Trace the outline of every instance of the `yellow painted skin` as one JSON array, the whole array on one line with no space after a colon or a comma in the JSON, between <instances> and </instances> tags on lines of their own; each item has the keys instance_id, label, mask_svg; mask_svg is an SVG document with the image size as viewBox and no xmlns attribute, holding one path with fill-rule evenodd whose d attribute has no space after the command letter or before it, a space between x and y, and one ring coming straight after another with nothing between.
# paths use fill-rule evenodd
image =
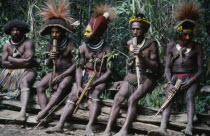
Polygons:
<instances>
[{"instance_id":1,"label":"yellow painted skin","mask_svg":"<svg viewBox=\"0 0 210 136\"><path fill-rule=\"evenodd\" d=\"M92 29L90 25L89 24L86 28L84 35L85 36L89 38L93 33Z\"/></svg>"}]
</instances>

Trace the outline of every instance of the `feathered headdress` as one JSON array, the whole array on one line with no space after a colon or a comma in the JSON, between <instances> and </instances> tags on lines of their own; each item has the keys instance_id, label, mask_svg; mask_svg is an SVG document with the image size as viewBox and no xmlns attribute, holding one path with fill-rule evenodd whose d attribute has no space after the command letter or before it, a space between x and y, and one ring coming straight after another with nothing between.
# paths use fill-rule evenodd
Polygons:
<instances>
[{"instance_id":1,"label":"feathered headdress","mask_svg":"<svg viewBox=\"0 0 210 136\"><path fill-rule=\"evenodd\" d=\"M201 15L201 13L204 11L200 8L199 4L198 6L195 2L187 2L183 3L179 3L175 12L174 11L174 15L179 21L175 27L175 29L179 29L177 30L182 31L185 29L191 30L193 31L196 25L198 20L200 19Z\"/></svg>"},{"instance_id":2,"label":"feathered headdress","mask_svg":"<svg viewBox=\"0 0 210 136\"><path fill-rule=\"evenodd\" d=\"M104 32L105 32L108 27L108 23L112 22L116 17L116 13L115 12L111 7L110 5L106 4L100 4L102 5L98 5L95 9L94 12L94 16L92 16L88 25L91 27L92 31L92 33L96 34L100 36L102 36Z\"/></svg>"},{"instance_id":3,"label":"feathered headdress","mask_svg":"<svg viewBox=\"0 0 210 136\"><path fill-rule=\"evenodd\" d=\"M151 24L146 18L143 14L139 14L132 16L129 21L129 23L136 22L142 22L150 25Z\"/></svg>"},{"instance_id":4,"label":"feathered headdress","mask_svg":"<svg viewBox=\"0 0 210 136\"><path fill-rule=\"evenodd\" d=\"M59 5L57 5L55 0L48 0L44 5L41 10L38 14L38 15L42 17L42 18L45 23L41 28L40 33L41 35L45 35L50 33L51 28L55 26L59 27L64 30L68 32L72 32L73 26L76 26L80 24L78 22L74 22L75 20L71 17L69 13L70 13L69 6L70 4L68 0L60 0L58 4Z\"/></svg>"}]
</instances>

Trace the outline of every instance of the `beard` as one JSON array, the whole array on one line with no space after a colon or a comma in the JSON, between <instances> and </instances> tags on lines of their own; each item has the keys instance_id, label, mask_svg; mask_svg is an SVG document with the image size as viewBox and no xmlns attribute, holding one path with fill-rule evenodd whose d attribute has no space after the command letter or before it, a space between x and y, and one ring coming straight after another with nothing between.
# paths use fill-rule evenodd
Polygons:
<instances>
[{"instance_id":1,"label":"beard","mask_svg":"<svg viewBox=\"0 0 210 136\"><path fill-rule=\"evenodd\" d=\"M12 35L11 37L13 41L17 41L15 42L22 40L23 36L24 35Z\"/></svg>"}]
</instances>

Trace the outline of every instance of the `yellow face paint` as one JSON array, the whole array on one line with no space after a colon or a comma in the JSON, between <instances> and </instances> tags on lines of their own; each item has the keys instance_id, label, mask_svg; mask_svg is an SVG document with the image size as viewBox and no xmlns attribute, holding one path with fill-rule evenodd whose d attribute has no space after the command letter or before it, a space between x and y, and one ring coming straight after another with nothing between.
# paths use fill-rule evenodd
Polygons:
<instances>
[{"instance_id":1,"label":"yellow face paint","mask_svg":"<svg viewBox=\"0 0 210 136\"><path fill-rule=\"evenodd\" d=\"M90 25L89 24L86 28L84 35L89 38L92 34L93 34L92 29Z\"/></svg>"}]
</instances>

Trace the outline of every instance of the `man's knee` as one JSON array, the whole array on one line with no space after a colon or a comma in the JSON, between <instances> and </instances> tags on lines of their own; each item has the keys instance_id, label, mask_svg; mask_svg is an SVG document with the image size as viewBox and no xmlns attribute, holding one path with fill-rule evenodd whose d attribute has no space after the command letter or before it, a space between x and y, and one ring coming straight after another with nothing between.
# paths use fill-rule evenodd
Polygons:
<instances>
[{"instance_id":1,"label":"man's knee","mask_svg":"<svg viewBox=\"0 0 210 136\"><path fill-rule=\"evenodd\" d=\"M36 87L37 94L38 93L43 93L45 90L45 88L43 84L42 83L38 83Z\"/></svg>"},{"instance_id":2,"label":"man's knee","mask_svg":"<svg viewBox=\"0 0 210 136\"><path fill-rule=\"evenodd\" d=\"M92 93L91 97L92 95L92 99L99 99L100 97L101 91L99 89L95 89Z\"/></svg>"},{"instance_id":3,"label":"man's knee","mask_svg":"<svg viewBox=\"0 0 210 136\"><path fill-rule=\"evenodd\" d=\"M68 101L76 102L78 98L77 95L77 93L75 92L71 92L69 95Z\"/></svg>"},{"instance_id":4,"label":"man's knee","mask_svg":"<svg viewBox=\"0 0 210 136\"><path fill-rule=\"evenodd\" d=\"M123 89L128 88L129 84L128 81L123 81L120 89Z\"/></svg>"},{"instance_id":5,"label":"man's knee","mask_svg":"<svg viewBox=\"0 0 210 136\"><path fill-rule=\"evenodd\" d=\"M193 94L186 94L186 102L193 102L194 100L195 95Z\"/></svg>"},{"instance_id":6,"label":"man's knee","mask_svg":"<svg viewBox=\"0 0 210 136\"><path fill-rule=\"evenodd\" d=\"M138 100L138 98L136 96L132 95L131 95L128 100L128 105L130 105L137 104Z\"/></svg>"},{"instance_id":7,"label":"man's knee","mask_svg":"<svg viewBox=\"0 0 210 136\"><path fill-rule=\"evenodd\" d=\"M22 79L20 83L20 87L23 88L29 87L29 83L28 83L27 79L23 78L25 79Z\"/></svg>"},{"instance_id":8,"label":"man's knee","mask_svg":"<svg viewBox=\"0 0 210 136\"><path fill-rule=\"evenodd\" d=\"M65 83L60 83L58 87L59 90L64 90L68 88L70 84L69 82L69 84Z\"/></svg>"},{"instance_id":9,"label":"man's knee","mask_svg":"<svg viewBox=\"0 0 210 136\"><path fill-rule=\"evenodd\" d=\"M120 104L125 100L126 96L125 95L121 93L117 93L114 99L114 104Z\"/></svg>"}]
</instances>

